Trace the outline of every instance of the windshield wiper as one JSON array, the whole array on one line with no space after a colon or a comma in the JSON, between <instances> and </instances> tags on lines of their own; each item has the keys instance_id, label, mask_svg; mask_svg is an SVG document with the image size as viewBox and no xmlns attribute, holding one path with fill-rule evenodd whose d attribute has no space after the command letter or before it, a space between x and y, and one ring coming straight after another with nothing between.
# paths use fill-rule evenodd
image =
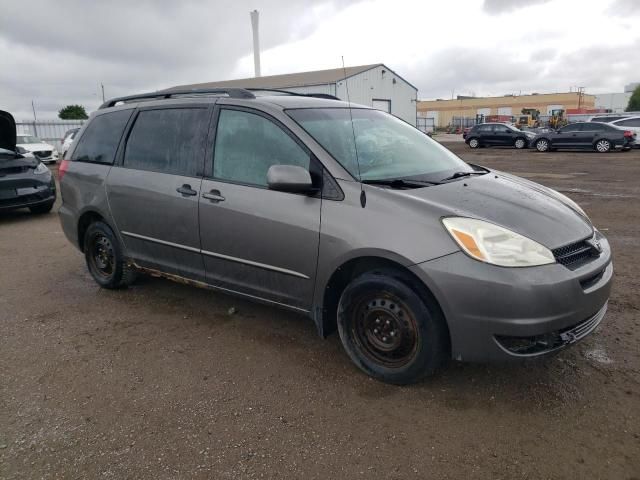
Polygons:
<instances>
[{"instance_id":1,"label":"windshield wiper","mask_svg":"<svg viewBox=\"0 0 640 480\"><path fill-rule=\"evenodd\" d=\"M458 171L460 172L456 172L449 177L439 180L442 182L452 180L459 178L466 177L474 175L483 175L487 173L488 172L468 171Z\"/></svg>"},{"instance_id":2,"label":"windshield wiper","mask_svg":"<svg viewBox=\"0 0 640 480\"><path fill-rule=\"evenodd\" d=\"M421 188L427 186L434 185L438 185L440 182L435 182L419 180L406 180L397 178L399 179L376 179L362 180L362 183L366 184L377 185L384 185L389 186L393 188Z\"/></svg>"}]
</instances>

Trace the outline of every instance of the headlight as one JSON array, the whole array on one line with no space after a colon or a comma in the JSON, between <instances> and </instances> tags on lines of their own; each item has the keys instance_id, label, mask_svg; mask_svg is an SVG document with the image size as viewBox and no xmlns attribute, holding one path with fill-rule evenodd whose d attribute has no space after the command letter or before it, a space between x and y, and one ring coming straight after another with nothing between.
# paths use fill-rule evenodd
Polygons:
<instances>
[{"instance_id":1,"label":"headlight","mask_svg":"<svg viewBox=\"0 0 640 480\"><path fill-rule=\"evenodd\" d=\"M34 170L34 172L33 173L38 175L47 173L50 171L49 170L45 164L41 162L40 162Z\"/></svg>"},{"instance_id":2,"label":"headlight","mask_svg":"<svg viewBox=\"0 0 640 480\"><path fill-rule=\"evenodd\" d=\"M518 267L535 266L555 263L555 259L551 251L542 245L528 238L507 229L491 223L476 219L460 217L449 217L442 220L445 227L462 250L474 259L503 267Z\"/></svg>"}]
</instances>

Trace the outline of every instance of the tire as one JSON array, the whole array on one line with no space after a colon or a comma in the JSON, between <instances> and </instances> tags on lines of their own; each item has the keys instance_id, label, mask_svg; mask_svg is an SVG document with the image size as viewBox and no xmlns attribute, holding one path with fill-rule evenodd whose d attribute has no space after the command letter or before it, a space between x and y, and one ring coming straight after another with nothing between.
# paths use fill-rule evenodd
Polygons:
<instances>
[{"instance_id":1,"label":"tire","mask_svg":"<svg viewBox=\"0 0 640 480\"><path fill-rule=\"evenodd\" d=\"M413 383L436 372L448 358L449 339L445 322L436 303L408 286L416 281L396 271L387 270L366 273L351 281L341 296L338 308L338 330L344 348L355 365L372 377L384 382L400 385Z\"/></svg>"},{"instance_id":2,"label":"tire","mask_svg":"<svg viewBox=\"0 0 640 480\"><path fill-rule=\"evenodd\" d=\"M36 214L45 214L49 213L52 209L54 204L54 202L50 202L48 203L42 204L29 207L31 213Z\"/></svg>"},{"instance_id":3,"label":"tire","mask_svg":"<svg viewBox=\"0 0 640 480\"><path fill-rule=\"evenodd\" d=\"M111 228L105 223L99 221L91 224L87 229L84 239L84 252L88 269L95 281L102 287L108 289L116 289L128 287L136 279L136 271L123 256L121 247Z\"/></svg>"},{"instance_id":4,"label":"tire","mask_svg":"<svg viewBox=\"0 0 640 480\"><path fill-rule=\"evenodd\" d=\"M468 144L470 148L478 148L480 145L480 143L478 139L477 138L473 138L469 140Z\"/></svg>"},{"instance_id":5,"label":"tire","mask_svg":"<svg viewBox=\"0 0 640 480\"><path fill-rule=\"evenodd\" d=\"M597 152L602 153L607 153L612 150L611 149L611 142L605 139L601 139L594 143L594 148Z\"/></svg>"},{"instance_id":6,"label":"tire","mask_svg":"<svg viewBox=\"0 0 640 480\"><path fill-rule=\"evenodd\" d=\"M525 139L521 138L517 138L514 143L514 147L517 149L521 149L525 148L527 143Z\"/></svg>"},{"instance_id":7,"label":"tire","mask_svg":"<svg viewBox=\"0 0 640 480\"><path fill-rule=\"evenodd\" d=\"M549 151L550 147L550 143L548 140L543 138L536 141L535 146L536 150L539 152L545 152Z\"/></svg>"}]
</instances>

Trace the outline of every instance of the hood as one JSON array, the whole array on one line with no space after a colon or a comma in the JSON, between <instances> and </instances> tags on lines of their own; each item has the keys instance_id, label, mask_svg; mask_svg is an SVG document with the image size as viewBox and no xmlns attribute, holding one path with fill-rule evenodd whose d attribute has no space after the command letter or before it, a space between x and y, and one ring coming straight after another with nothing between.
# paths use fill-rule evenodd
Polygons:
<instances>
[{"instance_id":1,"label":"hood","mask_svg":"<svg viewBox=\"0 0 640 480\"><path fill-rule=\"evenodd\" d=\"M31 143L29 144L19 144L19 146L30 152L45 150L54 150L54 147L52 145L44 143Z\"/></svg>"},{"instance_id":2,"label":"hood","mask_svg":"<svg viewBox=\"0 0 640 480\"><path fill-rule=\"evenodd\" d=\"M15 121L12 115L5 111L0 110L0 148L7 150L14 151L16 150L16 126Z\"/></svg>"},{"instance_id":3,"label":"hood","mask_svg":"<svg viewBox=\"0 0 640 480\"><path fill-rule=\"evenodd\" d=\"M492 171L485 175L463 179L442 185L412 190L394 191L425 203L441 212L441 216L462 216L484 220L505 227L540 243L551 250L586 238L593 234L593 228L590 221L573 207L562 194L543 186L521 178L500 172Z\"/></svg>"}]
</instances>

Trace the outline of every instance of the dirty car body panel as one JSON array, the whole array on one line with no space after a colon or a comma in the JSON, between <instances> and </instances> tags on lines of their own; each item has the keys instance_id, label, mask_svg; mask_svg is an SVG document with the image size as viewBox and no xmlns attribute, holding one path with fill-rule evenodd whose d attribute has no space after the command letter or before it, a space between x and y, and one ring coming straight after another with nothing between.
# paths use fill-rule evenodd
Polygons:
<instances>
[{"instance_id":1,"label":"dirty car body panel","mask_svg":"<svg viewBox=\"0 0 640 480\"><path fill-rule=\"evenodd\" d=\"M572 200L545 187L505 173L467 165L443 147L422 134L432 154L446 156L461 172L439 172L429 177L406 177L406 183L375 184L366 174L389 166L366 164L368 154L375 158L375 136L363 134L362 159L366 168L362 175L340 159L344 144L318 133L301 119L312 118L302 110L323 110L326 118L336 117L334 109L347 111L348 104L335 100L283 95L269 95L252 98L176 98L127 103L99 110L78 134L68 155L72 158L61 184L63 203L60 214L65 234L78 246L78 225L81 216L93 210L111 226L134 264L236 294L309 314L322 336L331 332L337 307L329 301L336 276L354 262L370 258L408 273L419 291L425 289L432 295L446 320L453 359L478 361L530 357L553 352L586 336L602 321L610 291L613 271L609 244ZM137 120L145 110L207 107L208 116L197 140L204 146L194 150L190 157L198 166L190 175L144 170L127 165L127 152ZM536 266L505 267L472 258L442 225L446 218L468 218L501 227L538 244L554 256L549 263ZM130 112L111 164L97 164L73 158L96 117L123 110ZM283 155L288 162L307 168L316 188L304 194L269 190L263 178L268 165L254 165L250 173L242 166L256 161L256 150L275 165L280 161L273 156ZM375 115L387 115L359 106L354 111L360 126L375 121ZM247 137L252 130L261 141Z\"/></svg>"}]
</instances>

